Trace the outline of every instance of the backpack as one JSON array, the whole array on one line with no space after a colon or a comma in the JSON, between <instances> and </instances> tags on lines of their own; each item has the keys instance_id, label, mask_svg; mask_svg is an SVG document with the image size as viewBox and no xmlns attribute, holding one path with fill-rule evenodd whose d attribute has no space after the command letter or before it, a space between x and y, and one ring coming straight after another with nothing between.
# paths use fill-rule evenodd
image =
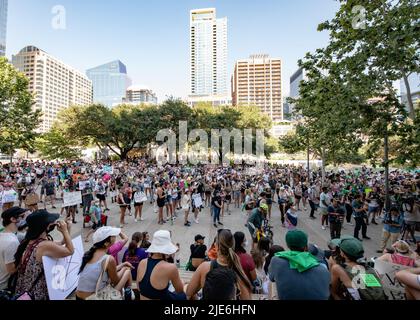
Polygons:
<instances>
[{"instance_id":1,"label":"backpack","mask_svg":"<svg viewBox=\"0 0 420 320\"><path fill-rule=\"evenodd\" d=\"M358 288L355 288L360 298L355 298L351 292L349 291L353 289L347 289L346 296L349 300L389 300L385 293L380 279L376 272L373 268L366 265L359 265L360 269L364 269L364 272L353 272L352 267L347 265L343 265L343 267L354 284L362 286ZM363 279L367 280L362 283ZM357 279L353 278L357 277ZM361 285L366 284L363 286Z\"/></svg>"}]
</instances>

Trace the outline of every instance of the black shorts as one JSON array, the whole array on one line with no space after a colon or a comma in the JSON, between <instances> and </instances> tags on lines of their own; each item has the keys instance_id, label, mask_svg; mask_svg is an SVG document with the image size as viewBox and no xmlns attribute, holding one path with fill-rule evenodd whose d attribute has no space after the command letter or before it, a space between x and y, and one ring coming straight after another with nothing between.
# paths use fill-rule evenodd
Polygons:
<instances>
[{"instance_id":1,"label":"black shorts","mask_svg":"<svg viewBox=\"0 0 420 320\"><path fill-rule=\"evenodd\" d=\"M229 194L230 195L226 195L225 199L227 200L225 201L231 201L231 195Z\"/></svg>"},{"instance_id":2,"label":"black shorts","mask_svg":"<svg viewBox=\"0 0 420 320\"><path fill-rule=\"evenodd\" d=\"M211 195L211 191L205 191L206 196L207 195Z\"/></svg>"},{"instance_id":3,"label":"black shorts","mask_svg":"<svg viewBox=\"0 0 420 320\"><path fill-rule=\"evenodd\" d=\"M105 194L97 194L96 196L98 200L103 201L105 201L106 197L105 198Z\"/></svg>"},{"instance_id":4,"label":"black shorts","mask_svg":"<svg viewBox=\"0 0 420 320\"><path fill-rule=\"evenodd\" d=\"M139 207L143 206L143 202L139 203L134 203L134 207Z\"/></svg>"},{"instance_id":5,"label":"black shorts","mask_svg":"<svg viewBox=\"0 0 420 320\"><path fill-rule=\"evenodd\" d=\"M157 202L157 204L159 208L163 208L165 205L165 199L158 199Z\"/></svg>"},{"instance_id":6,"label":"black shorts","mask_svg":"<svg viewBox=\"0 0 420 320\"><path fill-rule=\"evenodd\" d=\"M300 200L302 197L303 196L299 196L295 195L295 199L296 199Z\"/></svg>"}]
</instances>

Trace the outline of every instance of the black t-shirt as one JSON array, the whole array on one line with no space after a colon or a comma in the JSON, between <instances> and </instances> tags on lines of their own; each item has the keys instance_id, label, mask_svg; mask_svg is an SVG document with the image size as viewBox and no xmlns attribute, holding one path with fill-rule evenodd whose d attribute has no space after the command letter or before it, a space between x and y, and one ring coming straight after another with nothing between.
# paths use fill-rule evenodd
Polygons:
<instances>
[{"instance_id":1,"label":"black t-shirt","mask_svg":"<svg viewBox=\"0 0 420 320\"><path fill-rule=\"evenodd\" d=\"M191 258L203 259L206 257L206 253L207 249L206 245L201 245L193 244L190 246L191 252Z\"/></svg>"},{"instance_id":2,"label":"black t-shirt","mask_svg":"<svg viewBox=\"0 0 420 320\"><path fill-rule=\"evenodd\" d=\"M221 204L221 197L219 196L214 196L212 199L212 203L211 201L212 206L219 208L219 207ZM217 202L219 206L216 206L216 204Z\"/></svg>"}]
</instances>

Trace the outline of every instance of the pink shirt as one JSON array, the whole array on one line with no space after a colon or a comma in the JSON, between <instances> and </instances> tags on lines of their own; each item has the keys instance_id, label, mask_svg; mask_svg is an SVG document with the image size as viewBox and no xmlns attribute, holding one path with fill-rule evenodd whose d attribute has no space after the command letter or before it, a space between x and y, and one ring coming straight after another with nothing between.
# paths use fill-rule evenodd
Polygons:
<instances>
[{"instance_id":1,"label":"pink shirt","mask_svg":"<svg viewBox=\"0 0 420 320\"><path fill-rule=\"evenodd\" d=\"M123 241L120 241L116 242L112 245L111 246L108 250L108 254L109 254L114 257L115 260L117 265L119 264L118 259L118 253L124 248L125 242Z\"/></svg>"}]
</instances>

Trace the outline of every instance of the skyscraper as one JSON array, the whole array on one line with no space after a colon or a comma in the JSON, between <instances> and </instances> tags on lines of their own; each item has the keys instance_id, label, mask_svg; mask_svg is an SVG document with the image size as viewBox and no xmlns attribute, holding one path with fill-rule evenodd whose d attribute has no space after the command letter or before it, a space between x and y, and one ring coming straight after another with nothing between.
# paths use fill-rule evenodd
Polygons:
<instances>
[{"instance_id":1,"label":"skyscraper","mask_svg":"<svg viewBox=\"0 0 420 320\"><path fill-rule=\"evenodd\" d=\"M124 103L129 104L137 105L140 104L157 104L157 98L153 91L145 86L134 85L127 88L126 95L124 99Z\"/></svg>"},{"instance_id":2,"label":"skyscraper","mask_svg":"<svg viewBox=\"0 0 420 320\"><path fill-rule=\"evenodd\" d=\"M126 89L131 85L131 81L127 75L127 68L120 60L116 60L88 70L85 72L93 84L93 102L102 104L109 107L119 104L121 104L126 94Z\"/></svg>"},{"instance_id":3,"label":"skyscraper","mask_svg":"<svg viewBox=\"0 0 420 320\"><path fill-rule=\"evenodd\" d=\"M280 59L270 58L269 55L251 55L249 59L240 60L236 62L234 73L232 77L232 100L234 106L249 105L258 106L262 112L270 116L273 121L283 121L282 79L282 63Z\"/></svg>"},{"instance_id":4,"label":"skyscraper","mask_svg":"<svg viewBox=\"0 0 420 320\"><path fill-rule=\"evenodd\" d=\"M92 103L92 82L81 72L65 64L59 60L36 47L32 46L27 46L21 50L18 54L12 56L12 63L19 71L24 73L29 80L29 90L35 94L35 103L34 108L42 111L42 122L39 128L39 132L48 132L56 119L59 111L73 105L87 105Z\"/></svg>"},{"instance_id":5,"label":"skyscraper","mask_svg":"<svg viewBox=\"0 0 420 320\"><path fill-rule=\"evenodd\" d=\"M0 0L0 56L5 56L6 50L6 43L7 23L7 22L8 0Z\"/></svg>"},{"instance_id":6,"label":"skyscraper","mask_svg":"<svg viewBox=\"0 0 420 320\"><path fill-rule=\"evenodd\" d=\"M208 8L206 9L198 9L190 11L190 47L191 69L191 83L190 98L195 101L216 101L218 97L225 101L228 94L227 77L227 18L216 19L216 8Z\"/></svg>"},{"instance_id":7,"label":"skyscraper","mask_svg":"<svg viewBox=\"0 0 420 320\"><path fill-rule=\"evenodd\" d=\"M300 68L291 76L290 81L290 97L295 99L299 98L300 94L300 85L302 81L306 81L307 79L305 70L302 68ZM294 105L290 103L289 108L289 112L291 115L294 111Z\"/></svg>"}]
</instances>

